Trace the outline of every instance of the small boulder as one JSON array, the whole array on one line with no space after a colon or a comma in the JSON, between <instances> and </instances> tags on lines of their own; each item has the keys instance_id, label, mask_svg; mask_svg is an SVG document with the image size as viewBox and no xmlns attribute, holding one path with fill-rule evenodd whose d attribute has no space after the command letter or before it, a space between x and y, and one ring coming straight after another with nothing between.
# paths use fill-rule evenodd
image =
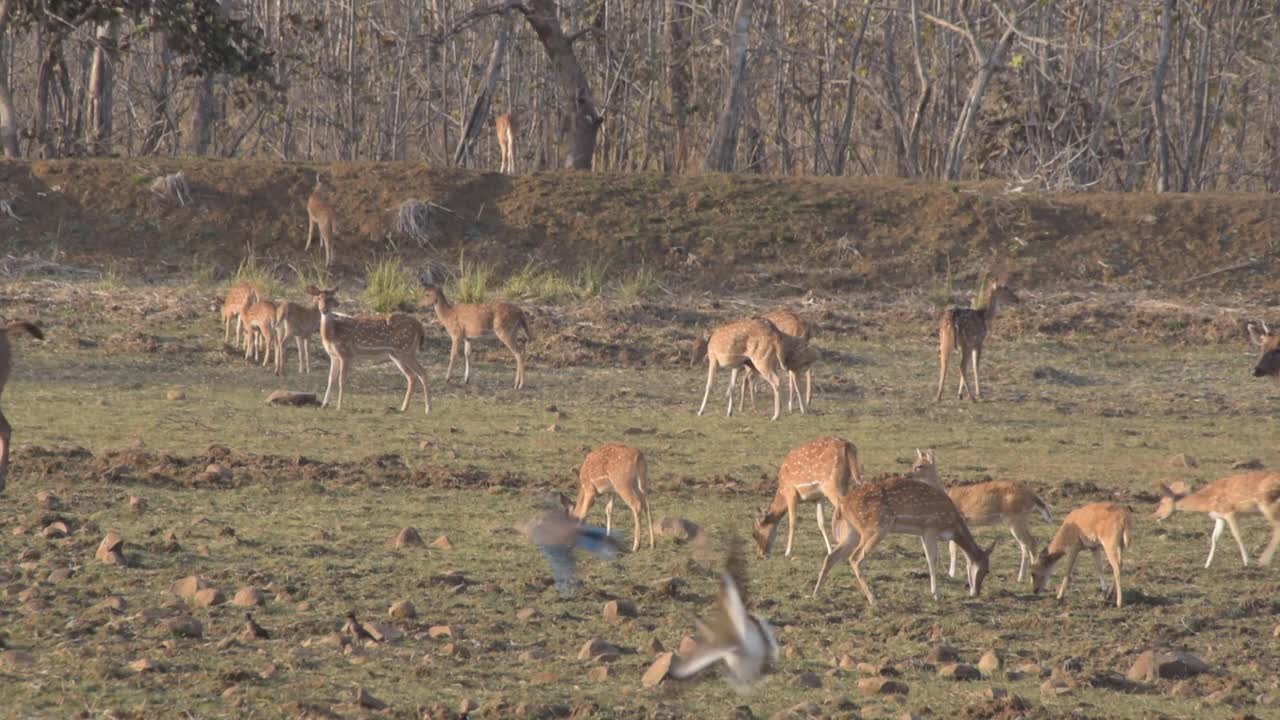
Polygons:
<instances>
[{"instance_id":1,"label":"small boulder","mask_svg":"<svg viewBox=\"0 0 1280 720\"><path fill-rule=\"evenodd\" d=\"M205 588L196 592L191 601L195 607L202 608L206 608L211 607L225 603L226 599L222 591L216 588Z\"/></svg>"},{"instance_id":2,"label":"small boulder","mask_svg":"<svg viewBox=\"0 0 1280 720\"><path fill-rule=\"evenodd\" d=\"M603 614L604 619L608 622L615 623L620 622L626 618L633 618L637 616L637 611L636 606L632 602L625 600L611 600L604 605Z\"/></svg>"},{"instance_id":3,"label":"small boulder","mask_svg":"<svg viewBox=\"0 0 1280 720\"><path fill-rule=\"evenodd\" d=\"M612 676L612 674L608 665L600 665L593 668L587 673L587 679L596 682L601 682L609 680Z\"/></svg>"},{"instance_id":4,"label":"small boulder","mask_svg":"<svg viewBox=\"0 0 1280 720\"><path fill-rule=\"evenodd\" d=\"M459 644L450 642L442 646L439 652L445 656L461 660L465 660L470 658L470 652L463 646Z\"/></svg>"},{"instance_id":5,"label":"small boulder","mask_svg":"<svg viewBox=\"0 0 1280 720\"><path fill-rule=\"evenodd\" d=\"M355 693L355 701L359 706L370 710L379 711L388 708L387 704L367 691L362 687L358 687Z\"/></svg>"},{"instance_id":6,"label":"small boulder","mask_svg":"<svg viewBox=\"0 0 1280 720\"><path fill-rule=\"evenodd\" d=\"M597 662L608 662L616 659L620 654L619 648L610 643L599 638L593 638L584 643L576 657L580 660L589 660Z\"/></svg>"},{"instance_id":7,"label":"small boulder","mask_svg":"<svg viewBox=\"0 0 1280 720\"><path fill-rule=\"evenodd\" d=\"M405 527L399 531L395 537L388 541L388 546L394 549L398 549L410 546L419 546L423 545L423 541L420 535L416 529L412 527Z\"/></svg>"},{"instance_id":8,"label":"small boulder","mask_svg":"<svg viewBox=\"0 0 1280 720\"><path fill-rule=\"evenodd\" d=\"M659 536L670 538L679 542L687 542L696 539L701 531L698 525L684 518L664 516L658 521L657 528Z\"/></svg>"},{"instance_id":9,"label":"small boulder","mask_svg":"<svg viewBox=\"0 0 1280 720\"><path fill-rule=\"evenodd\" d=\"M394 642L403 637L403 632L394 627L371 621L362 622L363 629L377 642Z\"/></svg>"},{"instance_id":10,"label":"small boulder","mask_svg":"<svg viewBox=\"0 0 1280 720\"><path fill-rule=\"evenodd\" d=\"M412 619L417 617L416 609L412 602L406 601L400 601L391 605L388 612L389 616L395 619Z\"/></svg>"},{"instance_id":11,"label":"small boulder","mask_svg":"<svg viewBox=\"0 0 1280 720\"><path fill-rule=\"evenodd\" d=\"M90 613L105 614L123 614L127 608L127 602L122 596L114 595L103 599L90 608Z\"/></svg>"},{"instance_id":12,"label":"small boulder","mask_svg":"<svg viewBox=\"0 0 1280 720\"><path fill-rule=\"evenodd\" d=\"M453 639L459 639L460 633L456 631L454 627L449 625L435 625L428 628L428 636L432 639L437 639L447 637Z\"/></svg>"},{"instance_id":13,"label":"small boulder","mask_svg":"<svg viewBox=\"0 0 1280 720\"><path fill-rule=\"evenodd\" d=\"M1040 686L1040 692L1043 697L1052 697L1069 693L1075 689L1075 683L1065 676L1055 674L1043 682Z\"/></svg>"},{"instance_id":14,"label":"small boulder","mask_svg":"<svg viewBox=\"0 0 1280 720\"><path fill-rule=\"evenodd\" d=\"M802 688L815 689L821 688L823 684L821 678L815 673L811 671L806 671L800 673L794 677L794 684L798 687Z\"/></svg>"},{"instance_id":15,"label":"small boulder","mask_svg":"<svg viewBox=\"0 0 1280 720\"><path fill-rule=\"evenodd\" d=\"M531 662L536 662L547 659L550 655L545 649L539 646L533 646L520 653L517 657L518 661L526 663Z\"/></svg>"},{"instance_id":16,"label":"small boulder","mask_svg":"<svg viewBox=\"0 0 1280 720\"><path fill-rule=\"evenodd\" d=\"M317 406L320 404L315 393L297 392L278 390L271 393L266 400L266 403L270 405L302 407L303 406Z\"/></svg>"},{"instance_id":17,"label":"small boulder","mask_svg":"<svg viewBox=\"0 0 1280 720\"><path fill-rule=\"evenodd\" d=\"M1208 671L1208 665L1195 655L1181 651L1159 651L1149 650L1140 654L1126 674L1126 678L1131 682L1151 682L1157 678L1170 679L1179 679L1191 677Z\"/></svg>"},{"instance_id":18,"label":"small boulder","mask_svg":"<svg viewBox=\"0 0 1280 720\"><path fill-rule=\"evenodd\" d=\"M997 672L1001 669L1003 663L1001 658L994 649L985 652L978 662L977 667L980 672L986 676L990 676Z\"/></svg>"},{"instance_id":19,"label":"small boulder","mask_svg":"<svg viewBox=\"0 0 1280 720\"><path fill-rule=\"evenodd\" d=\"M191 575L174 582L171 586L170 593L178 597L189 601L194 599L196 593L201 590L213 587L211 583L205 579L195 575Z\"/></svg>"},{"instance_id":20,"label":"small boulder","mask_svg":"<svg viewBox=\"0 0 1280 720\"><path fill-rule=\"evenodd\" d=\"M960 658L958 650L948 645L943 644L933 646L925 656L926 661L935 664L941 664L954 663L958 662Z\"/></svg>"},{"instance_id":21,"label":"small boulder","mask_svg":"<svg viewBox=\"0 0 1280 720\"><path fill-rule=\"evenodd\" d=\"M159 665L154 661L148 658L141 658L129 664L129 667L135 672L140 673L154 672L159 670Z\"/></svg>"},{"instance_id":22,"label":"small boulder","mask_svg":"<svg viewBox=\"0 0 1280 720\"><path fill-rule=\"evenodd\" d=\"M1174 455L1169 458L1168 463L1171 466L1177 467L1194 468L1198 466L1197 458L1185 453L1180 453Z\"/></svg>"},{"instance_id":23,"label":"small boulder","mask_svg":"<svg viewBox=\"0 0 1280 720\"><path fill-rule=\"evenodd\" d=\"M42 536L47 539L58 539L65 538L70 532L68 525L64 521L58 520L46 525L41 532Z\"/></svg>"},{"instance_id":24,"label":"small boulder","mask_svg":"<svg viewBox=\"0 0 1280 720\"><path fill-rule=\"evenodd\" d=\"M168 619L161 623L161 629L178 637L198 639L202 638L203 634L203 627L200 621L189 615L182 615Z\"/></svg>"},{"instance_id":25,"label":"small boulder","mask_svg":"<svg viewBox=\"0 0 1280 720\"><path fill-rule=\"evenodd\" d=\"M122 551L124 542L117 532L110 531L105 536L98 547L95 553L95 558L102 563L121 566L125 566L127 563Z\"/></svg>"},{"instance_id":26,"label":"small boulder","mask_svg":"<svg viewBox=\"0 0 1280 720\"><path fill-rule=\"evenodd\" d=\"M52 491L47 489L43 489L36 494L36 500L39 507L46 510L57 510L62 508L62 499Z\"/></svg>"},{"instance_id":27,"label":"small boulder","mask_svg":"<svg viewBox=\"0 0 1280 720\"><path fill-rule=\"evenodd\" d=\"M184 390L178 389L171 389L166 392L166 400L173 402L185 400L187 396Z\"/></svg>"},{"instance_id":28,"label":"small boulder","mask_svg":"<svg viewBox=\"0 0 1280 720\"><path fill-rule=\"evenodd\" d=\"M517 619L526 622L534 621L539 619L543 616L536 608L528 607L518 609L516 615Z\"/></svg>"},{"instance_id":29,"label":"small boulder","mask_svg":"<svg viewBox=\"0 0 1280 720\"><path fill-rule=\"evenodd\" d=\"M1264 468L1264 464L1259 459L1249 459L1247 460L1238 460L1232 463L1230 467L1234 470L1260 470Z\"/></svg>"},{"instance_id":30,"label":"small boulder","mask_svg":"<svg viewBox=\"0 0 1280 720\"><path fill-rule=\"evenodd\" d=\"M128 501L131 512L138 514L145 512L147 508L147 502L145 498L134 495L130 495Z\"/></svg>"},{"instance_id":31,"label":"small boulder","mask_svg":"<svg viewBox=\"0 0 1280 720\"><path fill-rule=\"evenodd\" d=\"M972 665L961 663L949 663L939 668L938 675L944 679L955 681L971 681L980 679L981 675L980 671Z\"/></svg>"},{"instance_id":32,"label":"small boulder","mask_svg":"<svg viewBox=\"0 0 1280 720\"><path fill-rule=\"evenodd\" d=\"M655 687L663 681L667 676L670 670L674 656L669 652L665 652L658 655L642 677L641 681L642 687L649 688Z\"/></svg>"},{"instance_id":33,"label":"small boulder","mask_svg":"<svg viewBox=\"0 0 1280 720\"><path fill-rule=\"evenodd\" d=\"M662 597L673 598L677 596L682 588L686 585L686 581L681 577L668 576L660 579L652 583L650 587L654 594Z\"/></svg>"},{"instance_id":34,"label":"small boulder","mask_svg":"<svg viewBox=\"0 0 1280 720\"><path fill-rule=\"evenodd\" d=\"M247 586L239 589L231 602L238 607L251 607L260 606L265 603L265 595L262 590L252 586Z\"/></svg>"},{"instance_id":35,"label":"small boulder","mask_svg":"<svg viewBox=\"0 0 1280 720\"><path fill-rule=\"evenodd\" d=\"M431 547L435 548L449 550L454 548L447 535L441 535L431 543Z\"/></svg>"},{"instance_id":36,"label":"small boulder","mask_svg":"<svg viewBox=\"0 0 1280 720\"><path fill-rule=\"evenodd\" d=\"M883 695L908 694L909 688L905 683L878 676L876 677L867 677L859 679L857 683L858 690L861 694L870 696Z\"/></svg>"}]
</instances>

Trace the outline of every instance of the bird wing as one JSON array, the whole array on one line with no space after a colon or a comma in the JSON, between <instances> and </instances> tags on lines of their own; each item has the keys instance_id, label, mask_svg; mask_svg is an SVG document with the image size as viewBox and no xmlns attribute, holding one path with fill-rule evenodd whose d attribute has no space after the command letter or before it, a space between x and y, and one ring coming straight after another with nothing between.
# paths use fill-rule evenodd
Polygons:
<instances>
[{"instance_id":1,"label":"bird wing","mask_svg":"<svg viewBox=\"0 0 1280 720\"><path fill-rule=\"evenodd\" d=\"M722 577L721 602L724 612L731 624L739 642L747 635L750 619L734 579L726 572Z\"/></svg>"},{"instance_id":2,"label":"bird wing","mask_svg":"<svg viewBox=\"0 0 1280 720\"><path fill-rule=\"evenodd\" d=\"M617 540L608 535L605 529L593 526L582 526L577 529L577 546L585 551L607 560L616 556L620 548Z\"/></svg>"},{"instance_id":3,"label":"bird wing","mask_svg":"<svg viewBox=\"0 0 1280 720\"><path fill-rule=\"evenodd\" d=\"M736 649L732 646L705 646L698 648L687 657L679 658L672 666L669 671L669 675L678 679L684 679L697 673L715 663L730 657Z\"/></svg>"}]
</instances>

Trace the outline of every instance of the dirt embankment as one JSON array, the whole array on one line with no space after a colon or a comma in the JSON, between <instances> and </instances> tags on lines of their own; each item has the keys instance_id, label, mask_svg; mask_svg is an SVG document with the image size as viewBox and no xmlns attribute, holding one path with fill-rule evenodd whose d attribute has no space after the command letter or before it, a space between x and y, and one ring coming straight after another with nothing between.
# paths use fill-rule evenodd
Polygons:
<instances>
[{"instance_id":1,"label":"dirt embankment","mask_svg":"<svg viewBox=\"0 0 1280 720\"><path fill-rule=\"evenodd\" d=\"M951 184L893 179L775 178L740 175L687 177L640 174L548 173L516 177L403 163L312 165L278 162L148 159L0 162L0 199L9 199L20 220L0 215L0 235L14 253L52 253L71 265L182 273L198 262L233 268L247 244L278 266L305 262L306 200L318 169L331 182L340 219L338 249L342 272L357 275L371 257L396 251L412 262L453 262L464 248L508 271L532 258L572 271L587 257L613 258L616 268L644 259L676 284L705 287L768 282L826 289L935 289L951 278L966 290L977 271L999 267L1016 268L1024 285L1083 286L1097 283L1173 291L1277 288L1275 261L1280 252L1280 203L1271 195L1044 194L1009 191L1002 183ZM396 208L410 197L435 203L429 245L391 233ZM148 187L154 176L183 171L195 200L182 208L155 196ZM1196 276L1239 265L1203 279Z\"/></svg>"}]
</instances>

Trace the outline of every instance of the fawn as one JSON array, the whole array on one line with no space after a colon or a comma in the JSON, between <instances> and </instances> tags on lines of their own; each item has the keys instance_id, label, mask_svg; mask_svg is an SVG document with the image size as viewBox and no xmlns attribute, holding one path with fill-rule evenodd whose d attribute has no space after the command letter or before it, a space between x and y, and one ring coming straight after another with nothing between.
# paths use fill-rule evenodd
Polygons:
<instances>
[{"instance_id":1,"label":"fawn","mask_svg":"<svg viewBox=\"0 0 1280 720\"><path fill-rule=\"evenodd\" d=\"M337 232L337 214L330 200L330 188L323 180L321 175L317 172L315 186L307 201L308 223L308 234L305 249L309 251L313 238L313 232L318 230L324 248L326 266L332 265L333 256L333 245L334 237Z\"/></svg>"},{"instance_id":2,"label":"fawn","mask_svg":"<svg viewBox=\"0 0 1280 720\"><path fill-rule=\"evenodd\" d=\"M242 316L242 320L246 326L247 342L245 354L245 359L257 361L260 349L263 355L262 366L267 366L273 349L276 348L276 306L271 300L260 300L246 309Z\"/></svg>"},{"instance_id":3,"label":"fawn","mask_svg":"<svg viewBox=\"0 0 1280 720\"><path fill-rule=\"evenodd\" d=\"M981 398L979 379L979 366L984 342L994 320L998 306L1001 302L1016 304L1021 300L1009 286L1007 276L1003 274L988 281L984 286L985 298L980 298L975 308L952 307L944 311L940 323L940 372L935 402L941 400L945 382L950 354L954 349L960 352L960 380L957 397L962 399L967 391L970 399L975 402ZM969 388L966 379L966 373L972 364L973 387Z\"/></svg>"},{"instance_id":4,"label":"fawn","mask_svg":"<svg viewBox=\"0 0 1280 720\"><path fill-rule=\"evenodd\" d=\"M811 338L810 324L795 312L783 309L769 312L760 317L774 325L782 335L784 343L784 362L789 371L788 411L792 411L793 401L800 395L797 377L803 372L805 379L805 388L800 404L802 410L811 403L812 379L812 366L818 359L817 353L809 345ZM748 365L744 373L738 406L743 407L743 399L750 384L752 408L755 409L755 389L752 366Z\"/></svg>"},{"instance_id":5,"label":"fawn","mask_svg":"<svg viewBox=\"0 0 1280 720\"><path fill-rule=\"evenodd\" d=\"M771 419L776 420L780 415L779 373L786 371L782 335L772 323L759 317L732 322L694 340L691 353L691 366L705 357L708 362L708 375L702 403L697 413L700 417L704 413L717 368L731 368L730 382L727 390L728 402L727 415L731 417L733 409L733 396L739 369L748 365L768 382L774 394L774 411Z\"/></svg>"},{"instance_id":6,"label":"fawn","mask_svg":"<svg viewBox=\"0 0 1280 720\"><path fill-rule=\"evenodd\" d=\"M613 491L632 511L634 521L633 552L638 551L641 535L640 512L643 508L649 526L650 548L654 547L654 525L645 486L647 479L647 465L644 455L634 447L619 443L611 443L596 448L585 458L579 473L579 490L572 514L577 519L584 520L596 496ZM606 533L611 535L613 500L611 496L606 505Z\"/></svg>"},{"instance_id":7,"label":"fawn","mask_svg":"<svg viewBox=\"0 0 1280 720\"><path fill-rule=\"evenodd\" d=\"M936 457L932 449L923 452L916 449L917 458L912 468L913 477L945 490L961 512L970 527L1006 524L1019 546L1020 560L1017 582L1022 582L1028 562L1036 557L1037 542L1029 527L1029 522L1033 514L1038 514L1047 522L1052 522L1050 507L1031 490L1022 483L998 480L970 485L958 485L944 489L936 467ZM949 577L956 577L956 543L949 543Z\"/></svg>"},{"instance_id":8,"label":"fawn","mask_svg":"<svg viewBox=\"0 0 1280 720\"><path fill-rule=\"evenodd\" d=\"M221 315L224 322L224 344L230 340L231 325L233 320L235 321L235 347L239 347L241 342L241 329L243 324L243 314L250 306L258 301L261 291L256 285L248 282L242 282L228 289L227 293L222 305Z\"/></svg>"},{"instance_id":9,"label":"fawn","mask_svg":"<svg viewBox=\"0 0 1280 720\"><path fill-rule=\"evenodd\" d=\"M514 112L507 112L496 117L495 125L501 158L500 165L500 172L504 174L515 174L515 158L514 135L518 127L518 115Z\"/></svg>"},{"instance_id":10,"label":"fawn","mask_svg":"<svg viewBox=\"0 0 1280 720\"><path fill-rule=\"evenodd\" d=\"M938 540L954 540L970 558L969 595L975 597L980 594L983 582L989 571L989 557L997 541L985 550L978 546L959 511L944 491L927 483L905 477L894 477L856 487L842 498L833 522L837 543L825 559L813 591L814 597L835 563L848 559L856 579L869 604L874 606L876 601L862 574L861 565L869 553L888 535L893 533L915 535L922 539L929 571L931 595L939 600L936 566Z\"/></svg>"},{"instance_id":11,"label":"fawn","mask_svg":"<svg viewBox=\"0 0 1280 720\"><path fill-rule=\"evenodd\" d=\"M780 469L777 492L769 506L757 512L753 528L753 537L757 546L757 555L762 558L770 552L781 516L787 515L789 526L784 556L791 556L796 520L796 510L799 502L818 501L818 525L828 552L832 551L831 544L822 520L821 501L824 497L834 506L838 507L841 499L853 486L862 484L856 448L853 443L838 437L824 437L794 448L785 458Z\"/></svg>"},{"instance_id":12,"label":"fawn","mask_svg":"<svg viewBox=\"0 0 1280 720\"><path fill-rule=\"evenodd\" d=\"M527 345L533 338L524 312L517 306L508 302L498 301L481 304L450 304L442 289L433 285L425 285L421 307L434 307L438 319L445 328L451 339L450 361L446 371L445 382L449 381L461 345L464 359L464 384L469 383L471 340L495 337L505 345L515 357L516 365L515 389L523 389L525 377L525 353ZM520 340L517 331L523 331L524 339Z\"/></svg>"},{"instance_id":13,"label":"fawn","mask_svg":"<svg viewBox=\"0 0 1280 720\"><path fill-rule=\"evenodd\" d=\"M28 321L14 321L0 327L0 393L2 393L8 381L12 368L12 351L10 343L10 332L17 330L23 330L37 339L44 340L44 334L40 327ZM0 493L4 490L6 484L12 428L0 410Z\"/></svg>"},{"instance_id":14,"label":"fawn","mask_svg":"<svg viewBox=\"0 0 1280 720\"><path fill-rule=\"evenodd\" d=\"M1215 522L1211 537L1211 545L1205 568L1210 566L1224 525L1230 529L1241 553L1243 563L1247 567L1249 560L1236 520L1236 514L1257 509L1272 523L1273 531L1271 540L1259 558L1258 564L1264 566L1269 564L1280 542L1280 473L1263 471L1236 474L1219 479L1192 493L1182 481L1160 486L1163 496L1153 516L1160 520L1166 519L1176 510L1207 513Z\"/></svg>"},{"instance_id":15,"label":"fawn","mask_svg":"<svg viewBox=\"0 0 1280 720\"><path fill-rule=\"evenodd\" d=\"M1251 340L1262 349L1262 354L1255 366L1253 373L1254 377L1280 376L1280 334L1273 334L1264 322L1256 322L1250 321L1247 326Z\"/></svg>"},{"instance_id":16,"label":"fawn","mask_svg":"<svg viewBox=\"0 0 1280 720\"><path fill-rule=\"evenodd\" d=\"M407 380L407 388L400 412L405 412L412 397L416 379L422 383L426 415L430 413L430 395L426 373L415 357L426 337L422 324L411 316L395 313L387 316L365 317L340 317L333 313L337 305L336 289L319 289L311 285L306 292L315 298L320 317L320 334L322 343L330 358L330 372L322 407L328 406L335 377L338 383L337 409L341 410L345 380L357 354L385 352Z\"/></svg>"},{"instance_id":17,"label":"fawn","mask_svg":"<svg viewBox=\"0 0 1280 720\"><path fill-rule=\"evenodd\" d=\"M279 304L276 310L276 363L275 370L277 375L284 375L284 359L286 343L290 338L294 339L299 355L299 373L310 373L309 350L309 338L320 331L320 311L313 305L305 305L288 301Z\"/></svg>"},{"instance_id":18,"label":"fawn","mask_svg":"<svg viewBox=\"0 0 1280 720\"><path fill-rule=\"evenodd\" d=\"M1111 502L1097 502L1080 507L1068 514L1048 545L1041 551L1031 569L1034 593L1042 593L1059 562L1065 555L1067 562L1062 582L1057 593L1057 599L1062 600L1068 584L1080 550L1090 550L1093 554L1102 591L1107 599L1114 592L1118 609L1124 605L1121 584L1122 550L1130 547L1133 530L1132 513L1128 508ZM1114 583L1108 590L1103 555L1111 566Z\"/></svg>"}]
</instances>

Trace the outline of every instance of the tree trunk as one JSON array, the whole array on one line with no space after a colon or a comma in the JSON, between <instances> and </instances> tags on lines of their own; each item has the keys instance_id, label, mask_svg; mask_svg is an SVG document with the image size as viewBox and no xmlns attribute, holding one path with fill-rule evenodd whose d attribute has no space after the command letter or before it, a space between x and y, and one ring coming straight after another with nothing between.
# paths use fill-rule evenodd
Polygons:
<instances>
[{"instance_id":1,"label":"tree trunk","mask_svg":"<svg viewBox=\"0 0 1280 720\"><path fill-rule=\"evenodd\" d=\"M1170 151L1167 122L1163 95L1165 78L1168 70L1172 36L1172 18L1176 0L1164 0L1162 13L1160 43L1157 60L1153 75L1152 96L1153 112L1157 144L1157 192L1163 193L1169 191L1170 163Z\"/></svg>"},{"instance_id":2,"label":"tree trunk","mask_svg":"<svg viewBox=\"0 0 1280 720\"><path fill-rule=\"evenodd\" d=\"M949 142L944 162L946 180L960 180L965 143L981 106L982 99L992 77L1015 34L1014 28L1008 27L1004 32L996 44L982 60L979 70L972 83Z\"/></svg>"},{"instance_id":3,"label":"tree trunk","mask_svg":"<svg viewBox=\"0 0 1280 720\"><path fill-rule=\"evenodd\" d=\"M14 0L0 0L0 146L6 158L17 158L19 153L16 112L10 86L6 50L6 44Z\"/></svg>"},{"instance_id":4,"label":"tree trunk","mask_svg":"<svg viewBox=\"0 0 1280 720\"><path fill-rule=\"evenodd\" d=\"M589 84L573 50L572 40L564 34L558 19L555 0L530 0L527 4L518 8L537 35L554 69L561 96L561 118L569 145L562 165L568 169L590 170L594 153L598 131L603 119L596 111Z\"/></svg>"},{"instance_id":5,"label":"tree trunk","mask_svg":"<svg viewBox=\"0 0 1280 720\"><path fill-rule=\"evenodd\" d=\"M833 174L837 176L844 175L848 147L851 141L851 137L856 98L857 82L857 67L861 49L869 22L872 6L868 4L862 18L861 27L850 54L850 67L845 100L845 107L838 137L833 150L834 162Z\"/></svg>"},{"instance_id":6,"label":"tree trunk","mask_svg":"<svg viewBox=\"0 0 1280 720\"><path fill-rule=\"evenodd\" d=\"M196 156L203 156L208 154L212 140L215 110L214 83L213 78L209 73L195 79L192 106L189 152Z\"/></svg>"},{"instance_id":7,"label":"tree trunk","mask_svg":"<svg viewBox=\"0 0 1280 720\"><path fill-rule=\"evenodd\" d=\"M113 128L112 119L114 72L116 59L115 24L113 19L98 25L95 33L96 45L94 49L88 89L89 101L89 115L87 144L91 154L97 155L108 154L111 150Z\"/></svg>"},{"instance_id":8,"label":"tree trunk","mask_svg":"<svg viewBox=\"0 0 1280 720\"><path fill-rule=\"evenodd\" d=\"M51 158L56 156L56 147L53 134L50 130L51 99L56 70L61 50L61 35L51 33L47 46L42 54L37 76L36 103L33 129L36 144L42 158Z\"/></svg>"},{"instance_id":9,"label":"tree trunk","mask_svg":"<svg viewBox=\"0 0 1280 720\"><path fill-rule=\"evenodd\" d=\"M704 161L704 171L731 172L734 168L739 126L746 98L747 43L754 7L754 0L738 0L735 16L732 54L729 72L729 83L725 95L723 107Z\"/></svg>"},{"instance_id":10,"label":"tree trunk","mask_svg":"<svg viewBox=\"0 0 1280 720\"><path fill-rule=\"evenodd\" d=\"M479 132L484 120L488 115L494 89L498 80L510 33L511 23L510 17L506 16L500 22L484 77L472 108L469 114L453 156L453 165L462 166L472 144Z\"/></svg>"},{"instance_id":11,"label":"tree trunk","mask_svg":"<svg viewBox=\"0 0 1280 720\"><path fill-rule=\"evenodd\" d=\"M684 172L687 164L688 146L688 131L687 127L690 101L689 41L687 33L692 10L686 0L667 0L666 25L666 37L668 53L667 70L672 115L675 128L675 135L669 170L676 173Z\"/></svg>"}]
</instances>

